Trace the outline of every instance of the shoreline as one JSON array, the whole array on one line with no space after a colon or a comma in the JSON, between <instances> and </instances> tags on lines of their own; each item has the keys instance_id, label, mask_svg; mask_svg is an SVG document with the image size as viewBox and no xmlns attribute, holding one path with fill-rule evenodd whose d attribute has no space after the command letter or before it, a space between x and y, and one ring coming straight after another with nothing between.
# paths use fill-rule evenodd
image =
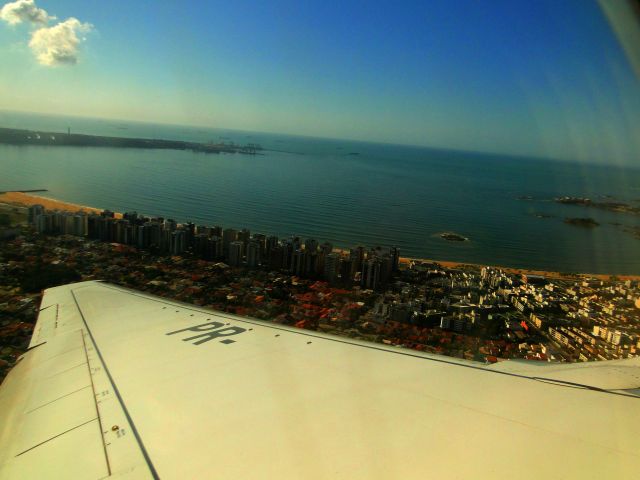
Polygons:
<instances>
[{"instance_id":1,"label":"shoreline","mask_svg":"<svg viewBox=\"0 0 640 480\"><path fill-rule=\"evenodd\" d=\"M609 280L613 277L623 280L640 280L640 275L597 274L576 272L575 276L564 275L560 272L518 267L513 267L457 261L443 260L409 257L400 257L400 262L406 264L413 262L436 263L446 268L456 268L467 266L478 268L486 267L500 269L508 273L518 275L524 274L535 275L542 275L549 278L571 280L587 277ZM0 193L0 203L23 207L28 207L35 204L40 204L49 210L59 210L73 212L101 213L104 209L76 204L38 195L29 194L21 192ZM334 248L333 250L348 253L347 249ZM115 218L122 218L122 213L116 211Z\"/></svg>"},{"instance_id":2,"label":"shoreline","mask_svg":"<svg viewBox=\"0 0 640 480\"><path fill-rule=\"evenodd\" d=\"M28 207L37 204L43 205L48 210L60 210L70 212L76 212L80 211L88 213L101 213L104 209L81 205L76 204L38 195L29 194L22 192L6 192L0 194L0 203L4 203L17 206ZM122 213L116 213L116 217L122 218Z\"/></svg>"}]
</instances>

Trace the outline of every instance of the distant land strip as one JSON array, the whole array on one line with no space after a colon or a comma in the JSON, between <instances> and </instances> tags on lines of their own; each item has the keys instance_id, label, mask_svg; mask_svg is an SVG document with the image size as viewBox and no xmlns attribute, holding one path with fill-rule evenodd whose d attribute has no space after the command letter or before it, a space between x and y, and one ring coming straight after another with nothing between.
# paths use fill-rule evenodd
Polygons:
<instances>
[{"instance_id":1,"label":"distant land strip","mask_svg":"<svg viewBox=\"0 0 640 480\"><path fill-rule=\"evenodd\" d=\"M239 145L231 143L203 143L174 140L115 137L90 135L70 133L36 131L19 129L0 128L0 143L14 145L53 146L98 147L125 148L156 149L189 150L206 153L228 153L255 154L263 148L259 145L250 143L245 145Z\"/></svg>"},{"instance_id":2,"label":"distant land strip","mask_svg":"<svg viewBox=\"0 0 640 480\"><path fill-rule=\"evenodd\" d=\"M640 207L631 205L623 202L610 200L597 202L588 198L576 197L566 197L566 196L553 199L556 203L596 208L618 213L626 213L634 215L640 215Z\"/></svg>"}]
</instances>

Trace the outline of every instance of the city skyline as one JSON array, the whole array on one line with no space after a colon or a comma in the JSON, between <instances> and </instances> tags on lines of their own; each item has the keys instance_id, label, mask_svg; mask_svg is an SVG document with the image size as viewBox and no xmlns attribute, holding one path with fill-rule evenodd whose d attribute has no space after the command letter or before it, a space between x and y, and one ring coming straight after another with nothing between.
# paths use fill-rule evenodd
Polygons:
<instances>
[{"instance_id":1,"label":"city skyline","mask_svg":"<svg viewBox=\"0 0 640 480\"><path fill-rule=\"evenodd\" d=\"M140 216L135 212L119 214L106 210L98 211L49 210L35 203L27 208L30 233L53 240L61 235L69 244L74 237L88 251L101 251L95 241L113 246L111 255L142 259L145 264L162 265L164 256L177 268L183 268L185 262L204 262L191 269L192 283L199 285L194 292L201 294L207 279L193 271L222 272L229 282L229 275L237 282L234 294L217 307L224 311L249 312L261 319L266 300L278 286L288 283L294 288L308 288L307 293L291 295L303 305L293 307L289 315L276 317L273 321L308 329L343 334L344 322L356 326L368 340L381 341L378 335L368 336L377 324L387 346L400 342L403 347L494 363L499 355L542 361L588 361L624 358L637 355L640 341L636 310L640 304L628 301L637 290L639 277L598 276L514 269L507 267L454 263L401 257L397 247L385 248L359 245L346 249L335 248L329 241L321 243L312 238L268 236L245 229L180 223L165 218ZM349 303L339 316L329 307L335 296L346 296ZM152 273L153 280L145 285L156 294L169 283ZM263 282L266 274L273 284L257 296L255 290L256 280ZM453 333L467 338L455 348L444 349ZM275 303L280 305L281 294L275 293ZM241 279L247 274L253 278L253 283Z\"/></svg>"},{"instance_id":2,"label":"city skyline","mask_svg":"<svg viewBox=\"0 0 640 480\"><path fill-rule=\"evenodd\" d=\"M0 74L0 88L9 93L0 104L1 109L312 136L577 160L604 160L614 163L632 163L640 151L639 133L640 91L638 81L597 2L536 2L535 6L522 2L493 3L491 12L474 2L460 1L454 5L407 3L400 8L347 5L302 6L283 2L268 8L252 2L230 5L204 3L189 10L178 4L148 5L141 4L85 5L78 1L48 2L6 2L0 16L0 54L6 67Z\"/></svg>"}]
</instances>

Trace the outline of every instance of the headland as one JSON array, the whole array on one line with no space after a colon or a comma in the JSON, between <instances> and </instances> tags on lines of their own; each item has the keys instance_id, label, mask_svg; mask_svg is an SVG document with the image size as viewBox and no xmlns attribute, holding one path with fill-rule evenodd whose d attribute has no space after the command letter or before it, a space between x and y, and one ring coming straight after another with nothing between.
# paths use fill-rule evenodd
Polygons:
<instances>
[{"instance_id":1,"label":"headland","mask_svg":"<svg viewBox=\"0 0 640 480\"><path fill-rule=\"evenodd\" d=\"M0 128L0 144L40 146L102 147L119 148L190 150L195 152L210 153L228 153L255 154L262 149L260 145L251 143L244 145L239 145L232 143L204 143L175 140L103 136L71 133L50 132L18 129Z\"/></svg>"}]
</instances>

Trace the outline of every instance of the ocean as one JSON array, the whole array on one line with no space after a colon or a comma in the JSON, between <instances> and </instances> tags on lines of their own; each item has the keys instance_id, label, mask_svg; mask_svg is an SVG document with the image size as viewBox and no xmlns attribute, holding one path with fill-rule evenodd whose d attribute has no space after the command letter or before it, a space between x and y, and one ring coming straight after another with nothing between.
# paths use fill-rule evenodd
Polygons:
<instances>
[{"instance_id":1,"label":"ocean","mask_svg":"<svg viewBox=\"0 0 640 480\"><path fill-rule=\"evenodd\" d=\"M631 230L640 228L640 216L553 202L559 196L580 196L602 201L613 199L640 206L640 169L394 145L227 130L81 118L38 115L0 111L0 127L35 129L100 135L217 142L258 143L264 148L261 155L208 154L185 151L70 147L0 146L0 190L48 189L44 195L70 202L123 212L131 211L201 224L220 225L283 237L292 235L332 242L336 247L397 245L404 256L557 271L615 274L640 274L640 241ZM567 217L591 217L600 225L589 228L564 223ZM452 231L469 239L464 242L447 241L439 234Z\"/></svg>"}]
</instances>

